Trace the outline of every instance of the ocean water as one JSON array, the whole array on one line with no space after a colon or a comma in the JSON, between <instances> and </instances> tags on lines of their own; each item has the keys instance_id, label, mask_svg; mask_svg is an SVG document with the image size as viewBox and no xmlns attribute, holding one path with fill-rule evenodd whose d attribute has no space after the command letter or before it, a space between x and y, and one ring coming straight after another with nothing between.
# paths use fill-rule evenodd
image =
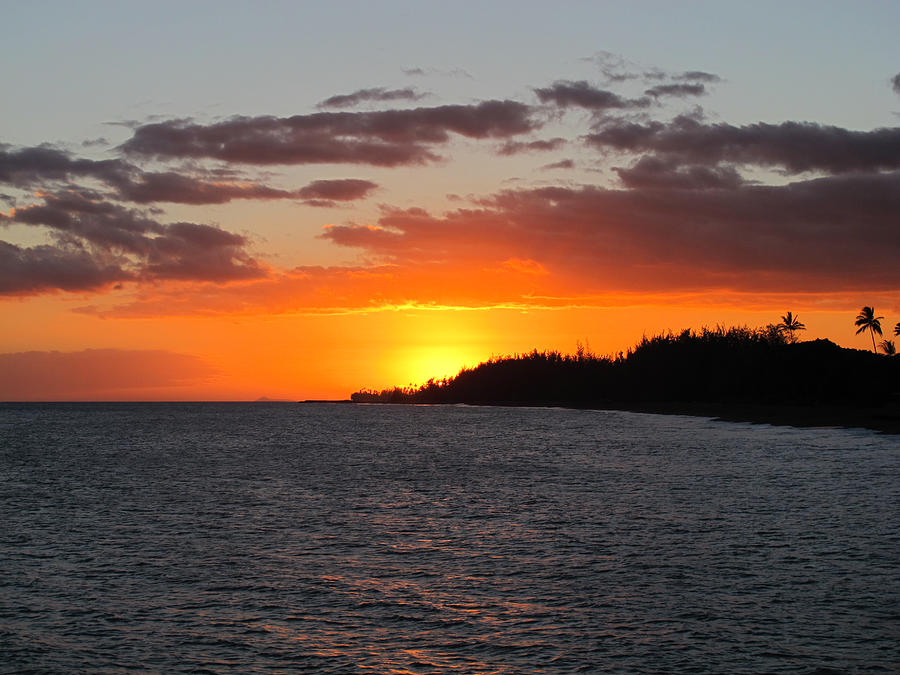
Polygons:
<instances>
[{"instance_id":1,"label":"ocean water","mask_svg":"<svg viewBox=\"0 0 900 675\"><path fill-rule=\"evenodd\" d=\"M900 666L900 441L863 430L790 428L716 422L700 418L560 409L302 404L60 404L0 406L0 673L156 672L473 673L675 672L790 673L896 672Z\"/></svg>"}]
</instances>

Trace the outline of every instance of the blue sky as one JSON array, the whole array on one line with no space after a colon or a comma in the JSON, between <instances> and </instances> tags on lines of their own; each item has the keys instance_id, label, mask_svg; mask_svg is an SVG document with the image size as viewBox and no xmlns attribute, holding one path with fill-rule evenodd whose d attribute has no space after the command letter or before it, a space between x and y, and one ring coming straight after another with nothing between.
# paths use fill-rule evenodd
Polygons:
<instances>
[{"instance_id":1,"label":"blue sky","mask_svg":"<svg viewBox=\"0 0 900 675\"><path fill-rule=\"evenodd\" d=\"M644 67L712 71L727 79L716 93L715 111L732 122L810 119L859 129L891 124L900 104L886 83L900 68L897 28L900 24L900 2L565 2L553 5L532 2L446 3L399 2L267 3L203 2L5 2L0 83L7 94L2 114L5 142L30 144L54 140L76 142L95 135L118 135L102 123L153 116L287 115L305 111L328 95L373 85L398 86L417 80L425 89L438 90L440 99L456 101L511 96L559 78L580 79L593 73L590 64L579 60L601 51L613 52ZM401 72L414 67L436 71L426 78L410 78Z\"/></svg>"}]
</instances>

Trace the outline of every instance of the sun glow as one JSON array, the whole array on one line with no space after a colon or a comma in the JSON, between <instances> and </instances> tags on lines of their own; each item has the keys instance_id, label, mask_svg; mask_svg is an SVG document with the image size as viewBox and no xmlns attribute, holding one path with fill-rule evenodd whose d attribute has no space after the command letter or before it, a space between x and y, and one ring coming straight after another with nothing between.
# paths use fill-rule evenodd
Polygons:
<instances>
[{"instance_id":1,"label":"sun glow","mask_svg":"<svg viewBox=\"0 0 900 675\"><path fill-rule=\"evenodd\" d=\"M431 345L412 349L404 356L403 370L408 373L408 380L410 384L420 385L431 378L438 379L455 376L463 367L476 365L483 359L472 350L468 351L456 345L449 344L440 346Z\"/></svg>"}]
</instances>

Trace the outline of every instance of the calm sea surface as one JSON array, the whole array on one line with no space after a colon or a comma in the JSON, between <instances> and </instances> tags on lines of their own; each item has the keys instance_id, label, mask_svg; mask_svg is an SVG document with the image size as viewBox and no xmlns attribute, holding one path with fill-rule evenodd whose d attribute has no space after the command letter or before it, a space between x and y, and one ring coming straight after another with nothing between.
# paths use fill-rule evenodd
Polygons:
<instances>
[{"instance_id":1,"label":"calm sea surface","mask_svg":"<svg viewBox=\"0 0 900 675\"><path fill-rule=\"evenodd\" d=\"M0 672L143 672L528 673L607 672L828 673L900 670L900 440L865 431L757 426L693 418L578 410L316 404L0 405Z\"/></svg>"}]
</instances>

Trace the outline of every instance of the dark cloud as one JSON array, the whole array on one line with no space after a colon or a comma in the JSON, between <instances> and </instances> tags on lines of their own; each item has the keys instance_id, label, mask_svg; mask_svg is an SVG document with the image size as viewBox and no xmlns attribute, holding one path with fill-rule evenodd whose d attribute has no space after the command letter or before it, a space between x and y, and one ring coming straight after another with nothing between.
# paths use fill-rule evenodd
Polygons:
<instances>
[{"instance_id":1,"label":"dark cloud","mask_svg":"<svg viewBox=\"0 0 900 675\"><path fill-rule=\"evenodd\" d=\"M634 99L625 99L613 92L597 88L585 81L558 81L549 87L543 88L538 88L534 90L539 100L543 103L553 103L562 108L575 106L597 111L615 109L622 109L645 108L651 103L648 98Z\"/></svg>"},{"instance_id":2,"label":"dark cloud","mask_svg":"<svg viewBox=\"0 0 900 675\"><path fill-rule=\"evenodd\" d=\"M744 182L739 173L732 166L684 166L652 156L643 156L630 168L614 167L613 169L619 176L624 186L633 189L713 189L736 188Z\"/></svg>"},{"instance_id":3,"label":"dark cloud","mask_svg":"<svg viewBox=\"0 0 900 675\"><path fill-rule=\"evenodd\" d=\"M705 85L697 83L676 83L668 84L658 85L646 90L644 94L657 98L667 96L677 97L681 98L691 96L700 96L706 94Z\"/></svg>"},{"instance_id":4,"label":"dark cloud","mask_svg":"<svg viewBox=\"0 0 900 675\"><path fill-rule=\"evenodd\" d=\"M296 197L296 192L278 189L254 183L209 182L174 172L148 173L139 172L135 180L124 177L112 181L119 192L120 198L139 204L165 202L200 205L226 203L235 199L245 199L266 200L292 198Z\"/></svg>"},{"instance_id":5,"label":"dark cloud","mask_svg":"<svg viewBox=\"0 0 900 675\"><path fill-rule=\"evenodd\" d=\"M391 90L379 87L358 90L350 94L332 96L317 104L316 108L339 108L352 107L368 101L383 102L406 100L404 101L414 101L422 99L425 95L412 88L395 89Z\"/></svg>"},{"instance_id":6,"label":"dark cloud","mask_svg":"<svg viewBox=\"0 0 900 675\"><path fill-rule=\"evenodd\" d=\"M555 150L565 145L568 142L562 138L554 138L546 140L538 140L529 142L509 141L503 144L498 150L498 154L506 156L527 152L537 151L542 152Z\"/></svg>"},{"instance_id":7,"label":"dark cloud","mask_svg":"<svg viewBox=\"0 0 900 675\"><path fill-rule=\"evenodd\" d=\"M575 167L574 161L570 159L565 159L560 161L548 164L541 167L541 170L571 169Z\"/></svg>"},{"instance_id":8,"label":"dark cloud","mask_svg":"<svg viewBox=\"0 0 900 675\"><path fill-rule=\"evenodd\" d=\"M101 137L94 139L89 139L82 141L81 146L84 147L89 147L108 146L109 142L107 138Z\"/></svg>"},{"instance_id":9,"label":"dark cloud","mask_svg":"<svg viewBox=\"0 0 900 675\"><path fill-rule=\"evenodd\" d=\"M690 81L712 83L720 82L721 78L715 74L702 71L687 71L679 74L671 76L671 79L681 81Z\"/></svg>"},{"instance_id":10,"label":"dark cloud","mask_svg":"<svg viewBox=\"0 0 900 675\"><path fill-rule=\"evenodd\" d=\"M104 180L113 180L130 170L129 166L120 160L92 160L72 157L69 153L49 146L39 146L12 151L7 148L0 150L0 182L19 187L29 187L47 180L66 180L78 177L92 177Z\"/></svg>"},{"instance_id":11,"label":"dark cloud","mask_svg":"<svg viewBox=\"0 0 900 675\"><path fill-rule=\"evenodd\" d=\"M210 365L195 356L159 350L90 349L76 352L36 351L0 354L0 401L106 400L124 397L131 398L138 392L151 393L154 388L175 387L204 382L217 373Z\"/></svg>"},{"instance_id":12,"label":"dark cloud","mask_svg":"<svg viewBox=\"0 0 900 675\"><path fill-rule=\"evenodd\" d=\"M715 74L702 71L687 71L680 73L673 74L661 69L653 69L642 73L641 78L647 82L653 82L668 81L672 83L688 83L699 84L704 83L713 84L721 81L721 78Z\"/></svg>"},{"instance_id":13,"label":"dark cloud","mask_svg":"<svg viewBox=\"0 0 900 675\"><path fill-rule=\"evenodd\" d=\"M161 203L166 202L198 205L227 203L235 199L269 200L304 198L298 191L278 189L255 182L235 180L234 171L201 172L201 178L173 171L159 172L146 172L134 165L121 160L104 160L98 161L76 158L64 151L48 147L23 148L14 152L0 151L0 182L23 188L53 189L52 183L89 179L99 180L114 189L116 199L139 204Z\"/></svg>"},{"instance_id":14,"label":"dark cloud","mask_svg":"<svg viewBox=\"0 0 900 675\"><path fill-rule=\"evenodd\" d=\"M891 80L892 88L896 93L900 94L900 73L896 74Z\"/></svg>"},{"instance_id":15,"label":"dark cloud","mask_svg":"<svg viewBox=\"0 0 900 675\"><path fill-rule=\"evenodd\" d=\"M144 125L135 129L133 137L121 146L126 153L148 157L190 159L209 158L231 162L262 165L273 164L352 163L388 166L418 164L437 159L431 146L447 143L452 133L475 139L507 138L534 130L538 125L531 117L531 110L527 105L513 101L486 101L477 104L369 112L330 112L284 118L266 117L241 117L209 125L201 125L179 120Z\"/></svg>"},{"instance_id":16,"label":"dark cloud","mask_svg":"<svg viewBox=\"0 0 900 675\"><path fill-rule=\"evenodd\" d=\"M600 131L587 137L588 142L598 148L632 152L659 154L688 165L713 164L724 162L739 164L780 167L788 172L821 171L837 174L858 171L892 170L900 168L900 128L886 128L869 131L853 131L837 127L804 122L786 122L779 124L759 123L738 127L723 123L708 125L687 117L680 117L669 123L652 122L641 124L621 121L608 124Z\"/></svg>"},{"instance_id":17,"label":"dark cloud","mask_svg":"<svg viewBox=\"0 0 900 675\"><path fill-rule=\"evenodd\" d=\"M153 239L141 271L144 278L222 282L258 278L266 274L260 265L243 249L248 243L245 238L207 225L180 222L166 225L162 235Z\"/></svg>"},{"instance_id":18,"label":"dark cloud","mask_svg":"<svg viewBox=\"0 0 900 675\"><path fill-rule=\"evenodd\" d=\"M461 209L438 218L420 210L388 211L374 228L360 225L331 226L323 236L335 243L364 249L367 253L395 263L434 261L485 265L488 261L515 258L537 261L553 273L573 276L586 292L604 289L717 288L747 291L823 291L900 288L900 239L896 235L896 214L900 212L900 173L865 175L853 174L798 182L780 186L743 185L719 189L658 189L548 188L506 191L482 201L479 209Z\"/></svg>"},{"instance_id":19,"label":"dark cloud","mask_svg":"<svg viewBox=\"0 0 900 675\"><path fill-rule=\"evenodd\" d=\"M61 290L66 291L81 291L98 289L118 282L132 280L134 275L113 261L105 261L83 250L69 249L53 246L39 246L23 248L0 240L0 295L27 295Z\"/></svg>"},{"instance_id":20,"label":"dark cloud","mask_svg":"<svg viewBox=\"0 0 900 675\"><path fill-rule=\"evenodd\" d=\"M298 191L297 196L304 199L311 200L348 201L362 199L379 186L375 183L367 180L355 179L335 179L333 180L320 180L314 181Z\"/></svg>"},{"instance_id":21,"label":"dark cloud","mask_svg":"<svg viewBox=\"0 0 900 675\"><path fill-rule=\"evenodd\" d=\"M55 290L92 290L118 281L172 279L219 282L262 277L266 271L246 250L249 244L246 238L208 225L182 222L163 225L145 212L104 201L89 192L68 191L43 196L43 202L11 210L10 214L0 217L1 221L48 228L55 244L24 248L3 242L1 292L9 294L24 294Z\"/></svg>"}]
</instances>

